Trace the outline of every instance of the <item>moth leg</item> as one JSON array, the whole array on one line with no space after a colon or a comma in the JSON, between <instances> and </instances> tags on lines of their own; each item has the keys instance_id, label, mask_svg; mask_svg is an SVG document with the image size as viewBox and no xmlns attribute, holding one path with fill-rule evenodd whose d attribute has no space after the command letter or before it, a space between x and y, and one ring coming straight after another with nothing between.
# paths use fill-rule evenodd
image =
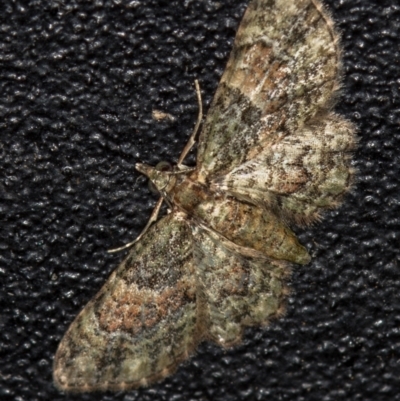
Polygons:
<instances>
[{"instance_id":1,"label":"moth leg","mask_svg":"<svg viewBox=\"0 0 400 401\"><path fill-rule=\"evenodd\" d=\"M130 247L134 245L135 243L139 241L148 230L151 225L156 221L163 202L163 199L164 198L160 197L146 225L142 231L137 238L133 241L121 247L113 249L107 251L108 253L112 253L117 252Z\"/></svg>"},{"instance_id":2,"label":"moth leg","mask_svg":"<svg viewBox=\"0 0 400 401\"><path fill-rule=\"evenodd\" d=\"M195 80L195 85L198 102L199 108L197 121L194 129L191 135L180 156L177 165L178 169L182 168L182 163L185 158L195 143L195 138L198 132L201 123L203 118L203 114L202 101L199 83L198 80Z\"/></svg>"}]
</instances>

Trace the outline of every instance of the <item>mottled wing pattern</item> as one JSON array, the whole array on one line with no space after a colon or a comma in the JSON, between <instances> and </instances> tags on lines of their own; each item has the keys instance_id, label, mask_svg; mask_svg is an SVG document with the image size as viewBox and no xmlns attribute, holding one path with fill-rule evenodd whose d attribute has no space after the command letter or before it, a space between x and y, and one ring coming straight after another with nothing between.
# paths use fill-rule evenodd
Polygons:
<instances>
[{"instance_id":1,"label":"mottled wing pattern","mask_svg":"<svg viewBox=\"0 0 400 401\"><path fill-rule=\"evenodd\" d=\"M201 330L197 325L196 280L191 229L178 213L171 213L152 226L139 242L135 244L127 258L111 276L99 292L80 313L72 324L59 346L54 363L54 377L56 385L61 389L70 391L121 390L138 387L160 379L171 373L181 361L187 358L202 336Z\"/></svg>"},{"instance_id":2,"label":"mottled wing pattern","mask_svg":"<svg viewBox=\"0 0 400 401\"><path fill-rule=\"evenodd\" d=\"M287 292L284 282L289 262L308 263L309 255L284 220L307 223L317 218L320 209L334 207L348 187L352 176L349 155L354 143L352 125L329 110L334 102L333 96L339 85L340 54L332 22L317 0L252 0L239 27L233 50L200 135L196 170L178 171L172 174L140 164L136 168L149 176L173 211L152 226L134 246L126 259L73 322L60 344L54 363L54 380L59 389L75 391L122 390L142 386L167 376L188 356L202 339L209 339L225 347L240 342L244 326L262 325L283 311L283 299Z\"/></svg>"},{"instance_id":3,"label":"mottled wing pattern","mask_svg":"<svg viewBox=\"0 0 400 401\"><path fill-rule=\"evenodd\" d=\"M301 224L306 224L318 218L321 210L336 207L351 184L353 172L350 166L350 157L354 144L353 132L354 128L349 122L330 112L322 121L315 121L299 130L296 135L289 135L271 146L264 149L260 154L223 176L216 177L210 184L213 188L258 205L270 208L288 220Z\"/></svg>"},{"instance_id":4,"label":"mottled wing pattern","mask_svg":"<svg viewBox=\"0 0 400 401\"><path fill-rule=\"evenodd\" d=\"M197 273L201 297L203 301L207 323L207 339L227 348L240 341L245 326L264 325L273 317L281 314L284 309L283 299L288 292L287 288L284 284L284 279L289 271L286 262L268 259L261 253L235 245L219 234L202 226L195 226L193 231L194 237L194 259L197 266Z\"/></svg>"},{"instance_id":5,"label":"mottled wing pattern","mask_svg":"<svg viewBox=\"0 0 400 401\"><path fill-rule=\"evenodd\" d=\"M240 25L231 55L212 104L199 140L198 161L198 178L200 182L209 182L213 187L253 203L276 206L289 219L306 222L316 217L320 207L330 207L336 204L339 197L348 188L350 179L349 162L345 153L352 148L352 125L328 111L334 102L332 95L339 87L338 72L340 68L339 51L332 23L317 0L256 0L251 2ZM321 166L320 172L312 171L314 166Z\"/></svg>"}]
</instances>

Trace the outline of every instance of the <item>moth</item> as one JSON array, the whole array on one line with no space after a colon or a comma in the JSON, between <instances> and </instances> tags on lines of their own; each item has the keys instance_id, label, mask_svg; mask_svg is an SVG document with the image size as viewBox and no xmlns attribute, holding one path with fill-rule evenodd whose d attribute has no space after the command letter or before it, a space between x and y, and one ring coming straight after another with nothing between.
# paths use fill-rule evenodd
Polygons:
<instances>
[{"instance_id":1,"label":"moth","mask_svg":"<svg viewBox=\"0 0 400 401\"><path fill-rule=\"evenodd\" d=\"M318 0L251 0L239 27L232 52L199 135L196 167L187 167L182 162L195 141L195 131L174 168L167 170L162 164L156 168L138 163L135 168L148 177L162 195L145 230L131 247L129 254L96 295L77 316L60 343L54 362L54 380L57 388L68 391L124 390L148 385L169 375L192 354L199 342L207 340L226 348L239 343L245 327L265 325L273 318L282 314L287 287L285 281L292 263L303 265L310 261L310 256L291 229L292 225L306 225L319 220L322 211L337 206L352 183L351 152L354 146L354 126L332 110L340 84L341 66L339 40L331 19ZM158 220L158 210L164 200L171 211Z\"/></svg>"}]
</instances>

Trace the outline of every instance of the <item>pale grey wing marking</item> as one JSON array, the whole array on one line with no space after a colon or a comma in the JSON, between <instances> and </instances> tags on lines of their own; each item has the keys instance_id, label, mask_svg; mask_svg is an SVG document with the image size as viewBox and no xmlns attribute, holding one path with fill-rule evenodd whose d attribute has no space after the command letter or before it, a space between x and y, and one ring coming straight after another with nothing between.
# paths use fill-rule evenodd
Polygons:
<instances>
[{"instance_id":1,"label":"pale grey wing marking","mask_svg":"<svg viewBox=\"0 0 400 401\"><path fill-rule=\"evenodd\" d=\"M308 223L318 218L320 213L324 209L335 207L341 199L342 195L348 190L351 183L353 174L350 157L355 143L352 124L336 115L331 113L319 122L307 125L295 135L289 135L270 147L266 148L257 156L223 176L215 178L210 182L213 188L261 206L271 207L290 221L298 223Z\"/></svg>"},{"instance_id":2,"label":"pale grey wing marking","mask_svg":"<svg viewBox=\"0 0 400 401\"><path fill-rule=\"evenodd\" d=\"M59 346L54 363L54 381L60 389L70 391L123 390L149 384L166 376L174 371L178 363L187 358L200 341L202 335L197 322L196 280L194 272L191 230L178 213L171 213L152 226L139 242L134 245L127 258L111 276L99 292L82 311L71 325Z\"/></svg>"},{"instance_id":3,"label":"pale grey wing marking","mask_svg":"<svg viewBox=\"0 0 400 401\"><path fill-rule=\"evenodd\" d=\"M199 286L202 290L200 295L204 302L208 333L207 338L224 347L228 347L240 342L244 326L265 325L273 317L283 313L285 295L289 292L283 282L289 271L287 263L280 261L273 261L264 257L254 257L241 255L238 251L239 247L230 243L220 235L197 225L193 227L194 245L194 257L197 267L196 272Z\"/></svg>"},{"instance_id":4,"label":"pale grey wing marking","mask_svg":"<svg viewBox=\"0 0 400 401\"><path fill-rule=\"evenodd\" d=\"M248 160L252 159L264 149L287 135L296 135L298 129L322 109L326 108L332 101L332 94L338 86L339 54L331 20L321 10L319 2L312 0L258 0L250 3L238 31L232 52L211 106L199 141L198 160L198 177L202 183L209 177L224 174Z\"/></svg>"}]
</instances>

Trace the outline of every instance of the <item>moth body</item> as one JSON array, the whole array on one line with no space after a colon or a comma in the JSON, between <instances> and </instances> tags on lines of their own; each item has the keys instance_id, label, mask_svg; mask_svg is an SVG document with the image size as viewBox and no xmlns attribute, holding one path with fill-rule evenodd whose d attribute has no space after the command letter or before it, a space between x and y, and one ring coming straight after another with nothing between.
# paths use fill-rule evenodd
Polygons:
<instances>
[{"instance_id":1,"label":"moth body","mask_svg":"<svg viewBox=\"0 0 400 401\"><path fill-rule=\"evenodd\" d=\"M208 186L196 181L197 171L191 172L187 174L167 171L160 171L150 166L138 164L137 169L148 176L172 209L177 209L187 215L189 220L197 224L202 224L231 241L235 244L259 252L261 256L288 261L300 264L306 264L311 260L307 251L298 241L295 235L285 223L272 212L265 208L261 208L248 202L243 202L223 192L213 190Z\"/></svg>"}]
</instances>

